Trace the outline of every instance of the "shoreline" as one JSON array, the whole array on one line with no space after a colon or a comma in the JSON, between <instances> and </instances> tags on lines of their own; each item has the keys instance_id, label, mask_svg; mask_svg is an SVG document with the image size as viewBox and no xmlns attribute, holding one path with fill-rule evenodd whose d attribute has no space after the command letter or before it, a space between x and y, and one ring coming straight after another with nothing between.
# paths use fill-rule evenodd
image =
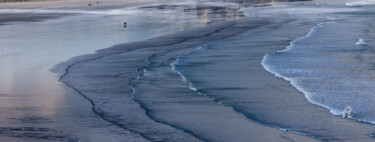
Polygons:
<instances>
[{"instance_id":1,"label":"shoreline","mask_svg":"<svg viewBox=\"0 0 375 142\"><path fill-rule=\"evenodd\" d=\"M145 9L141 9L144 13L138 16L128 16L129 20L135 22L124 29L121 21L124 17L117 15L112 16L83 14L64 17L40 22L18 23L2 26L0 26L2 32L1 36L7 38L2 38L2 53L0 64L9 68L4 68L0 74L5 77L1 82L0 92L2 99L0 108L6 116L0 117L2 125L0 131L3 133L0 138L12 141L61 141L138 141L148 141L138 134L127 131L102 119L91 110L91 105L75 91L58 81L58 76L48 70L55 65L72 57L94 52L97 49L101 49L104 47L109 47L114 44L142 40L172 33L195 27L200 27L211 20L222 19L227 16L217 18L213 17L202 21L200 17L190 17L189 13L199 13L194 9L188 12L176 11L182 15L172 17L167 14L158 14L158 12L165 12L152 7ZM167 23L162 21L171 21L170 19L178 20L177 23ZM140 22L146 29L136 26ZM23 132L22 127L29 127L32 129L26 128ZM21 52L18 54L8 54L16 52ZM108 9L117 7L105 7ZM219 14L211 14L210 17ZM14 42L18 44L6 44ZM54 131L58 133L49 134ZM189 15L185 18L183 15ZM53 56L44 56L48 54Z\"/></svg>"},{"instance_id":2,"label":"shoreline","mask_svg":"<svg viewBox=\"0 0 375 142\"><path fill-rule=\"evenodd\" d=\"M230 36L226 36L222 37L221 34L225 34L218 31L218 26L222 25L224 22L221 23L215 23L204 28L181 32L171 35L136 43L130 43L122 45L118 45L110 48L100 50L96 52L96 54L80 56L67 62L62 64L63 65L57 68L64 68L63 66L69 65L68 72L64 73L61 79L62 82L66 83L71 86L78 90L88 98L93 98L94 96L99 97L94 94L90 93L90 92L94 91L86 87L82 88L84 84L82 84L78 81L74 79L74 76L80 78L81 81L86 80L83 82L91 82L99 79L92 80L91 76L83 76L78 77L76 71L77 69L81 71L84 69L86 73L93 74L99 74L97 76L102 76L101 73L108 74L108 73L113 74L118 74L116 73L104 72L97 69L92 69L95 68L97 67L91 65L96 65L98 61L103 62L100 60L105 60L105 58L111 58L120 59L115 56L131 56L128 54L135 54L138 56L144 56L145 53L146 57L151 55L147 55L147 54L151 54L156 51L160 52L158 48L165 48L173 51L177 47L181 48L181 47L189 47L189 42L190 38L185 38L187 37L182 35L192 35L190 34L197 35L195 34L201 35L205 35L203 29L211 31L217 31L218 36L219 39L212 39L212 37L208 36L207 37L208 40L213 40L217 41L222 38L232 37ZM283 132L279 130L274 128L270 128L267 126L263 126L256 123L248 121L249 120L244 119L243 123L250 123L248 125L262 129L262 131L258 131L258 135L260 132L262 136L254 137L246 137L242 136L237 139L241 141L246 140L259 140L273 138L273 140L278 140L282 141L285 138L281 138L283 137L287 137L295 139L299 139L303 141L315 141L310 138L303 136L286 132ZM116 68L123 68L121 72L125 72L124 68L126 68L126 72L130 73L120 73L123 74L132 74L137 73L130 67L134 66L138 66L137 70L141 70L143 62L143 58L142 60L137 59L139 63L135 64L134 63L127 67L122 65L121 60L116 61L119 65L113 66ZM102 112L112 120L121 120L124 116L120 115L120 118L117 113L112 110L108 110L104 108L101 108ZM177 128L182 128L186 131L191 131L196 134L193 130L195 128L189 128L185 129L185 127L190 125L183 126L177 125L164 120L160 118L155 121L164 124L168 124L173 126ZM108 102L105 104L112 105L117 105L109 98L105 97L100 100L94 100L95 104L99 104L102 101ZM242 33L245 29L245 32L248 26L252 27L252 25L247 25L246 27L246 22L240 22L241 24L237 26L240 28L239 31L232 31L229 33L238 32ZM181 44L177 41L173 41L179 43L176 45L172 44L160 45L160 43L164 43L165 41L172 42L167 39L176 39L180 39ZM143 132L152 130L148 130L136 129L141 126L134 125L133 131L139 131L139 133L144 133L146 134L150 132ZM108 84L102 84L104 90L97 88L99 92L107 92L109 88ZM124 76L121 75L121 80L127 80L131 78L136 75ZM203 139L209 139L213 140L211 136L207 137L209 135L203 134L207 136L202 136L202 134L198 134ZM141 101L141 105L147 108L146 110L151 109L139 99L135 98L137 101L135 102ZM199 42L191 41L193 43L199 45L208 42L204 42L200 38ZM217 106L217 102L208 106L216 108L218 109L223 107ZM104 80L113 81L120 79L112 78L104 78L100 80ZM122 86L126 84L115 81L118 83L109 83L112 84L117 84ZM227 126L227 130L233 130L232 126ZM118 122L125 126L130 125L123 122ZM89 68L85 67L84 68L85 64L91 64ZM150 50L153 52L149 53L141 50ZM117 87L109 90L116 90L121 89ZM135 119L139 121L145 118L141 118L143 117ZM248 131L252 133L255 133L254 129ZM254 24L251 20L247 19L249 23ZM222 121L218 115L217 121ZM197 115L205 115L202 113L198 113ZM198 96L197 95L198 99L204 99ZM105 62L115 62L110 60ZM155 129L160 129L157 127L152 127ZM235 132L236 131L230 131L226 133ZM225 30L227 35L229 31ZM149 49L144 47L153 47ZM132 87L129 87L130 90L133 90ZM129 57L120 57L123 58L131 58ZM100 68L109 68L107 67L99 67ZM166 64L168 68L170 64ZM131 122L129 118L126 120ZM150 114L153 117L158 117ZM195 116L190 119L195 119ZM132 84L133 80L129 83ZM105 66L105 64L99 64ZM115 96L116 94L110 94ZM95 105L93 108L97 108ZM132 113L136 113L134 110ZM232 113L231 111L226 113ZM147 119L142 121L148 121ZM199 123L196 120L195 123ZM132 122L138 124L138 122ZM206 133L210 135L212 133ZM216 137L218 138L224 138L222 137ZM277 138L277 135L281 137ZM153 113L154 111L149 110ZM185 122L188 123L193 123L191 122ZM116 64L111 64L112 66ZM138 96L137 94L133 96ZM125 105L124 103L120 105ZM210 120L215 120L214 118ZM162 51L166 49L162 49ZM179 78L176 79L180 80Z\"/></svg>"},{"instance_id":3,"label":"shoreline","mask_svg":"<svg viewBox=\"0 0 375 142\"><path fill-rule=\"evenodd\" d=\"M266 55L283 50L282 46L297 40L298 35L302 35L309 26L296 25L297 29L292 35L283 35L295 29L282 26L296 19L289 17L265 16L260 18L248 17L244 19L226 22L216 22L203 27L154 38L143 41L120 44L107 48L98 50L93 54L80 55L57 65L51 71L61 76L60 81L77 92L92 104L91 108L96 115L133 136L145 141L156 141L160 140L171 141L177 140L204 141L210 140L217 141L228 138L224 134L233 133L233 139L240 141L268 141L272 140L285 141L314 141L318 140L341 141L350 140L371 141L372 131L375 127L366 123L362 124L353 120L344 119L330 114L326 109L309 102L304 97L305 95L287 81L276 77L261 65ZM206 70L194 67L218 62L201 63L189 66L196 70L186 71L190 77L183 77L183 73L173 73L173 67L169 70L173 61L178 61L178 57L196 49L197 46L215 45L216 41L229 47L233 46L244 51L241 46L247 45L253 49L245 50L251 57L250 66L251 78L244 83L250 88L250 94L266 94L267 97L251 96L245 99L241 98L236 102L249 101L244 105L234 105L230 99L222 99L228 97L214 91L215 86L197 87L193 84L212 81L208 76L205 81L193 78L201 74L192 72L199 70L205 72ZM238 122L231 125L220 126L224 122ZM240 127L246 132L237 132L235 126ZM266 39L261 39L253 34L260 34ZM214 56L224 62L229 59ZM242 42L235 39L247 36ZM187 120L181 117L197 116ZM174 83L169 83L162 80L169 79ZM273 98L276 94L285 96L281 97ZM218 51L225 48L213 47ZM258 43L258 42L272 42L272 44ZM114 98L109 98L101 96L104 94ZM225 92L223 88L217 87L218 90ZM215 73L226 74L220 70ZM276 29L282 32L271 32ZM190 82L182 82L192 78ZM286 111L277 112L281 108ZM129 107L124 110L122 105ZM241 91L243 87L234 91ZM181 114L180 118L174 114ZM209 123L213 126L204 126ZM211 111L205 112L203 108ZM258 106L259 102L265 103ZM199 117L204 122L199 122ZM228 45L225 42L234 43ZM184 107L194 110L186 110ZM166 110L173 113L165 113ZM46 8L52 6L47 4ZM180 97L180 99L171 100ZM203 113L209 113L211 116ZM45 19L41 16L41 20ZM228 51L224 53L232 53ZM318 129L315 125L319 125Z\"/></svg>"},{"instance_id":4,"label":"shoreline","mask_svg":"<svg viewBox=\"0 0 375 142\"><path fill-rule=\"evenodd\" d=\"M174 2L182 2L185 0L140 0L142 1L134 0L129 0L125 1L121 0L103 0L99 1L93 0L88 1L82 0L54 0L50 1L43 0L39 1L19 2L0 3L0 19L0 26L9 24L7 23L20 22L39 22L45 20L52 19L56 19L63 16L68 16L70 15L83 14L79 11L74 11L75 6L79 9L86 9L88 14L89 13L95 14L95 9L109 9L113 7L112 3L120 3L123 5L127 5L130 7L145 5L156 4L160 4ZM32 10L45 10L45 12L36 12ZM87 4L91 4L92 2L96 4L92 6L88 6ZM63 12L66 10L73 9L71 12ZM97 5L96 2L101 2ZM54 11L52 10L57 9Z\"/></svg>"},{"instance_id":5,"label":"shoreline","mask_svg":"<svg viewBox=\"0 0 375 142\"><path fill-rule=\"evenodd\" d=\"M339 117L331 115L325 108L309 103L299 91L284 80L275 77L271 74L264 70L260 73L264 75L255 78L257 79L249 85L257 85L256 81L264 80L259 78L265 77L267 82L274 85L271 86L282 86L283 88L278 87L276 88L269 88L272 96L272 94L283 92L284 95L289 95L289 98L293 99L292 103L282 99L283 103L290 105L287 108L294 110L289 112L280 119L285 122L269 123L270 122L279 120L263 119L259 119L271 114L276 111L266 112L254 112L264 116L250 117L250 119L265 125L272 126L280 126L296 133L311 135L318 139L333 141L352 140L371 141L372 139L370 136L374 127L374 126L357 122L352 120L342 119ZM258 75L259 68L263 70L263 66L259 66L263 58L267 54L272 53L283 49L288 46L283 47L279 47L265 53L262 51L258 53L260 49L255 50L256 56L260 56L258 65L254 62L257 67L254 68ZM118 50L123 50L120 46L134 46L137 44L143 44L143 41L138 43L119 45L114 48L100 50L98 54L115 51ZM268 106L274 107L280 104L273 102ZM167 121L166 118L160 117L158 121ZM303 118L309 121L305 122L295 119ZM243 112L242 108L233 107L236 110ZM141 78L147 73L139 73ZM295 116L292 120L287 120L291 118L287 115ZM167 37L159 37L158 41ZM292 121L299 122L295 126ZM295 109L296 106L305 109ZM318 130L314 125L320 125ZM355 137L349 136L349 134L355 134ZM132 52L137 49L132 49L128 52ZM305 115L306 111L312 114ZM297 36L294 40L300 37ZM288 42L283 44L290 44ZM249 117L247 113L245 116ZM331 125L329 126L322 126L324 125ZM293 42L293 39L289 40ZM142 68L142 65L138 65ZM344 125L338 125L340 124L346 124ZM195 90L202 89L199 88Z\"/></svg>"},{"instance_id":6,"label":"shoreline","mask_svg":"<svg viewBox=\"0 0 375 142\"><path fill-rule=\"evenodd\" d=\"M280 48L264 55L259 62L262 63L261 66L266 72L271 74L275 79L280 80L287 83L284 85L271 85L274 86L289 86L288 89L284 89L280 88L279 91L275 91L275 93L283 92L291 88L297 92L293 93L293 91L288 92L288 94L281 94L283 95L294 96L290 94L302 94L302 101L274 102L270 104L277 103L285 103L292 102L295 104L289 104L288 103L289 107L274 108L276 110L281 109L290 111L293 113L287 114L295 116L292 120L287 120L287 117L284 121L282 117L278 118L283 121L277 122L272 122L277 120L270 119L268 120L262 119L262 117L255 117L252 119L258 119L260 123L268 124L272 126L277 125L282 125L285 127L291 127L285 130L295 130L299 133L302 132L313 136L319 139L327 141L373 141L373 132L374 126L370 123L365 123L359 120L355 119L349 119L341 118L341 116L330 112L331 110L319 104L314 103L309 101L306 97L303 91L301 91L287 79L267 70L263 63L264 59L271 54L278 54L282 51L289 50L289 47L293 46L294 42L304 38L309 37L312 33L315 28L320 28L320 24L325 23L332 23L332 21L325 21L327 20L319 21L314 22L308 22L312 23L312 27L307 34L297 37L290 41L284 48ZM297 119L301 119L304 121L311 122L311 126L300 124L295 125L291 123L295 123L297 122L302 123ZM263 116L263 118L272 117L283 116L280 114L276 115L272 115L268 114L267 117ZM262 112L254 113L254 111L250 111L251 113L250 117L253 115L262 114ZM297 106L303 108L310 108L305 110L293 108ZM314 126L323 126L322 128L316 127L316 131ZM297 103L300 102L306 106L298 106L302 104ZM276 89L267 87L271 90L278 90ZM298 11L303 13L303 8ZM293 95L295 96L291 98L300 97L297 95ZM266 111L268 110L273 107L267 107ZM327 13L335 13L333 10ZM290 124L289 125L287 121L291 121ZM339 9L337 13L341 13ZM270 112L276 112L275 110ZM337 20L335 19L329 19L332 20Z\"/></svg>"},{"instance_id":7,"label":"shoreline","mask_svg":"<svg viewBox=\"0 0 375 142\"><path fill-rule=\"evenodd\" d=\"M297 73L301 78L296 77L296 75L292 75L282 71L277 71L277 65L270 60L275 60L276 56L284 54L290 54L294 52L303 50L311 55L306 55L306 58L295 56L296 60L305 60L306 64L311 64L311 60L308 59L308 56L323 60L321 64L325 63L326 58L321 58L314 54L314 50L321 52L329 52L327 47L325 50L322 46L332 46L336 48L329 50L336 50L333 55L339 55L341 54L340 50L346 50L354 52L356 48L361 48L364 50L369 50L362 47L372 47L362 40L368 35L358 32L361 29L365 29L370 27L361 27L360 25L367 22L367 19L355 24L350 20L352 16L362 16L358 13L373 12L368 10L354 7L346 5L347 1L343 1L339 5L338 9L347 7L347 10L341 11L339 10L335 12L333 11L329 12L340 18L332 18L327 16L328 21L324 20L317 22L316 26L310 30L310 32L306 35L290 42L290 45L283 49L273 53L267 54L263 59L261 64L266 71L274 75L275 77L280 78L290 83L290 85L303 94L307 101L312 104L326 109L334 116L338 117L342 116L342 111L348 107L358 109L350 112L355 117L347 119L372 126L374 125L373 115L365 111L372 111L370 110L360 110L366 105L362 102L357 100L355 101L349 98L341 99L338 101L329 100L325 102L323 101L324 97L318 95L321 94L326 94L333 95L335 97L344 96L348 94L366 94L371 91L366 90L367 84L362 84L364 90L362 93L347 91L351 89L346 89L347 93L336 88L338 86L342 86L344 87L350 88L352 87L341 84L336 86L327 84L331 87L332 94L328 92L321 92L313 90L311 86L315 86L318 91L321 87L316 87L316 82L313 81L308 85L302 82L309 82L311 78L320 76L316 74L325 74L324 71L318 73L316 70L330 70L334 72L335 68L328 65L323 67L317 65L315 70L311 70L304 68L297 68L289 66L283 66L290 70L304 70L307 72L314 72L315 75L301 74ZM345 40L349 42L340 42L340 44L348 46L343 46L337 47L333 44L328 45L323 43L315 44L316 49L310 48L305 48L310 40L317 40L314 42L325 41L334 41L334 38L324 40L317 38L320 35L334 37L339 37L340 34L328 34L333 26L337 30L346 25L350 25L357 28L350 30L351 34L347 34L345 37L341 37L340 40ZM357 75L364 75L350 70L352 71L346 74L353 74L350 78L354 78L356 74L359 80L363 80ZM367 98L366 96L360 95L356 95L356 98ZM339 78L344 78L344 76L339 77L332 77L331 80L336 80ZM345 56L339 56L342 57L351 59L350 54ZM350 100L353 102L338 103L345 100ZM356 107L357 103L362 103L361 107ZM283 63L283 59L278 59L278 61ZM293 64L296 62L290 61L289 64ZM362 64L364 63L358 62L356 64ZM370 73L366 76L371 77ZM360 114L366 114L366 117ZM331 74L329 75L333 76L336 74ZM338 85L339 81L335 81ZM335 91L340 92L339 95ZM331 33L337 33L332 31L331 31ZM345 82L344 79L340 81ZM351 46L352 43L355 47ZM300 18L301 21L304 18ZM345 30L339 30L345 32ZM335 64L333 62L329 64ZM306 78L302 79L304 77L308 77ZM372 105L366 104L368 106ZM354 104L349 105L350 103Z\"/></svg>"}]
</instances>

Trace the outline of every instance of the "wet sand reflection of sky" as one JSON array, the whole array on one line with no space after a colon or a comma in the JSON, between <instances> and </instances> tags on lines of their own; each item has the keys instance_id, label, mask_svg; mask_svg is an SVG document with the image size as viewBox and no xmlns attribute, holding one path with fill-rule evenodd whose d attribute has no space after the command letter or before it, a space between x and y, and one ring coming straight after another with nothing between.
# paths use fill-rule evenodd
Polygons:
<instances>
[{"instance_id":1,"label":"wet sand reflection of sky","mask_svg":"<svg viewBox=\"0 0 375 142\"><path fill-rule=\"evenodd\" d=\"M213 22L227 20L235 20L244 18L244 14L237 10L241 7L252 6L258 3L267 3L271 1L242 1L234 3L233 2L224 0L225 4L221 4L216 1L206 1L198 5L178 4L167 4L138 7L134 9L140 10L142 14L129 12L128 14L107 15L80 13L55 19L55 18L44 21L31 19L19 23L0 26L0 85L0 133L10 137L32 137L23 133L36 132L32 135L41 138L56 130L48 128L57 127L55 121L59 114L61 109L65 109L72 105L71 101L73 97L67 95L67 88L58 81L59 76L49 71L53 66L72 57L84 54L92 53L96 50L109 47L115 44L144 40L150 38L185 30L201 27ZM128 26L124 30L123 23L124 21L128 22ZM130 8L125 6L124 11ZM43 14L44 16L49 17L49 14ZM121 10L121 5L116 7ZM23 127L26 131L21 131ZM39 131L43 134L38 135ZM81 103L77 101L76 104Z\"/></svg>"}]
</instances>

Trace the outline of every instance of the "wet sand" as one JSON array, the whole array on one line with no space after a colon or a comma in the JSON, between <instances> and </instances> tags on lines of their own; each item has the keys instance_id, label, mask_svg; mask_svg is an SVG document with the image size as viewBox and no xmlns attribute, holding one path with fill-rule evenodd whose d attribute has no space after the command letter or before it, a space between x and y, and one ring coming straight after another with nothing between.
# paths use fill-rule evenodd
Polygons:
<instances>
[{"instance_id":1,"label":"wet sand","mask_svg":"<svg viewBox=\"0 0 375 142\"><path fill-rule=\"evenodd\" d=\"M310 30L325 18L315 20L316 13L309 11L314 4L302 8L297 4L284 7L284 12L276 14L273 8L260 12L261 18L248 18L242 21L212 24L202 29L183 32L142 42L114 46L108 49L101 50L94 54L79 57L65 63L67 69L63 71L61 81L73 88L92 103L94 111L109 121L118 125L125 129L141 134L146 138L153 141L158 140L171 141L184 139L210 141L310 141L318 140L329 141L373 141L371 135L374 131L374 126L330 114L326 109L309 103L301 92L292 87L289 82L276 77L264 69L261 63L265 55L284 49L292 41L308 34ZM187 69L179 74L170 65L176 62L176 57L190 53L201 46L208 46L211 51L201 56L195 56L193 62L179 67ZM300 21L288 15L288 8L303 10L299 16L310 16L316 21ZM123 108L126 103L131 110L117 109ZM165 131L168 135L161 135L157 133ZM237 57L248 57L245 60ZM189 81L179 75L184 75ZM121 96L123 100L117 100Z\"/></svg>"},{"instance_id":2,"label":"wet sand","mask_svg":"<svg viewBox=\"0 0 375 142\"><path fill-rule=\"evenodd\" d=\"M0 140L7 141L131 141L149 141L138 134L124 129L107 121L92 111L90 102L83 98L75 91L58 81L59 76L49 71L55 65L75 56L92 53L96 50L106 48L119 43L139 41L193 28L204 26L215 21L232 20L242 18L241 13L230 10L214 14L210 7L199 10L193 9L185 12L180 6L176 9L138 8L142 5L132 6L117 3L109 4L94 10L99 10L105 14L76 13L63 16L56 14L60 18L40 19L34 21L20 22L10 21L14 18L8 18L4 25L0 26L1 31L0 54L1 77L0 96L0 128L1 132ZM55 13L27 13L14 13L25 18L42 15L55 15ZM55 9L83 10L92 11L85 6L54 8ZM112 14L112 8L122 10L122 14ZM122 23L125 18L128 22L128 27L124 28ZM183 6L195 7L186 4ZM171 16L172 12L178 14ZM137 15L137 11L143 15ZM176 21L172 23L168 21Z\"/></svg>"},{"instance_id":3,"label":"wet sand","mask_svg":"<svg viewBox=\"0 0 375 142\"><path fill-rule=\"evenodd\" d=\"M143 89L137 90L142 85L139 81L144 79L141 75L139 80L136 79L138 73L142 72L146 66L145 61L151 57L160 56L156 53L160 53L183 49L182 52L188 52L195 46L204 43L230 37L241 33L246 30L255 29L261 26L268 25L269 22L263 19L251 18L243 21L216 23L204 28L190 31L183 32L142 42L119 45L106 49L98 51L97 54L82 56L66 63L68 66L62 76L61 81L68 86L73 88L91 103L94 111L108 121L125 129L139 134L152 141L178 141L182 140L197 141L289 141L316 141L308 137L302 136L261 125L251 121L228 108L217 104L209 99L197 95L192 91L190 91L177 74L171 71L169 65L174 57L181 53L181 51L167 56L167 63L156 64L160 67L167 67L163 70L171 72L164 77L163 72L150 70L151 77L162 77L163 79L152 78L153 81L163 81L151 83L162 85L161 87L146 86L146 90ZM151 100L152 104L146 103L144 99ZM147 96L143 96L151 93L149 91L154 92ZM162 76L154 76L157 74Z\"/></svg>"}]
</instances>

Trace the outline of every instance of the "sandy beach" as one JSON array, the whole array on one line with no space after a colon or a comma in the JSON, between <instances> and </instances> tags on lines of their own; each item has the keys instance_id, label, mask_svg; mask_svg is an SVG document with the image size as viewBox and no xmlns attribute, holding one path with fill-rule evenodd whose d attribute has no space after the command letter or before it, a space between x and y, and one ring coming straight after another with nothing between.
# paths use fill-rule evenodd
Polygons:
<instances>
[{"instance_id":1,"label":"sandy beach","mask_svg":"<svg viewBox=\"0 0 375 142\"><path fill-rule=\"evenodd\" d=\"M336 80L337 72L361 76L364 71L339 70L350 65L330 66L323 63L338 65L343 62L354 62L367 70L371 70L370 61L362 65L356 60L367 61L370 55L372 42L366 42L367 48L351 48L365 43L355 43L358 37L373 36L363 34L364 25L370 21L362 17L372 8L366 9L346 6L344 1L310 1L274 3L269 6L255 6L258 2L248 3L244 2L148 1L105 1L108 5L88 7L87 1L72 0L70 1L59 1L16 3L0 3L0 9L44 10L42 11L14 11L9 13L5 11L0 16L0 30L7 32L22 27L26 24L32 26L43 25L36 30L43 34L31 38L27 35L19 38L36 45L29 48L30 53L20 52L10 47L14 46L23 50L24 45L11 40L17 33L0 35L3 42L0 46L6 53L0 53L1 66L13 68L9 63L32 68L43 68L33 72L27 68L27 73L19 71L24 68L0 72L4 78L11 72L15 72L12 79L8 79L0 89L0 110L2 115L0 119L0 140L7 141L182 141L289 142L331 141L336 142L374 142L375 125L358 121L372 115L358 111L359 107L353 106L354 118L344 118L339 114L332 113L331 97L307 92L330 90L331 95L340 90L322 86L310 89L323 73L309 72L314 66L304 66L304 64L324 64L328 70L327 76ZM30 65L9 61L20 60L24 56L32 58L36 55L47 57L33 61ZM36 54L31 51L40 52L39 47L52 47L57 48L44 54ZM29 89L36 77L47 82ZM123 16L129 21L129 27L121 27ZM347 34L329 35L339 28ZM52 58L48 53L60 53L65 56ZM344 31L348 25L362 30ZM180 16L170 18L171 13L179 12ZM92 27L79 33L77 28ZM372 77L372 72L366 70L366 77ZM20 83L18 77L31 80ZM80 21L84 26L76 24L77 19L85 19ZM42 64L34 64L47 59L51 60ZM340 84L355 89L359 86ZM325 60L311 60L318 58L331 57ZM340 54L340 61L332 57ZM139 13L150 15L139 18ZM113 9L122 10L113 15ZM17 83L21 90L13 89ZM55 24L57 28L45 28ZM29 33L26 27L22 34ZM332 96L340 99L347 96ZM112 27L120 25L122 30ZM49 76L42 79L48 71ZM48 41L52 44L40 44ZM345 41L351 42L339 45ZM337 45L342 48L334 49ZM40 90L47 87L52 89Z\"/></svg>"},{"instance_id":2,"label":"sandy beach","mask_svg":"<svg viewBox=\"0 0 375 142\"><path fill-rule=\"evenodd\" d=\"M192 137L200 141L290 141L290 139L298 141L314 141L313 139L287 132L283 132L276 129L267 127L247 120L247 118L237 114L227 107L221 106L207 98L195 94L189 90L178 75L170 71L171 58L173 59L176 55L192 50L198 44L217 40L232 36L242 32L246 29L256 28L260 26L267 25L268 22L261 19L249 19L244 21L214 24L205 28L176 34L149 40L145 42L126 44L99 51L93 55L89 55L70 61L77 64L70 64L65 72L62 76L61 81L65 82L68 86L75 88L82 95L93 103L93 109L113 123L140 134L152 141L182 141L190 138L176 132L180 131L187 132ZM138 70L143 72L142 67L144 60L162 53L172 51L178 49L185 49L166 58L169 63L162 63L169 71L166 77L160 76L169 81L157 83L164 87L152 87L151 90L137 90L138 86L142 86L140 83L131 81L129 85L127 81L134 79L137 73L133 70ZM129 109L117 111L114 107L122 107L125 103ZM101 92L107 94L104 98L97 98L96 92ZM148 97L143 96L149 92L159 92ZM144 99L151 100L152 104L146 103ZM92 91L93 86L101 86L101 88L96 88ZM150 70L151 74L161 72ZM129 95L123 96L123 92L129 92ZM134 109L140 104L141 110ZM175 92L181 88L182 94ZM173 130L168 130L165 126L169 126ZM87 75L81 76L83 70ZM137 94L130 93L136 89ZM119 95L124 99L118 100ZM165 132L172 131L173 135ZM169 89L165 87L179 87ZM200 133L196 133L196 131L204 131ZM162 132L167 134L160 134L157 132ZM173 92L163 92L168 90ZM162 96L155 96L157 94ZM155 106L156 103L160 104Z\"/></svg>"}]
</instances>

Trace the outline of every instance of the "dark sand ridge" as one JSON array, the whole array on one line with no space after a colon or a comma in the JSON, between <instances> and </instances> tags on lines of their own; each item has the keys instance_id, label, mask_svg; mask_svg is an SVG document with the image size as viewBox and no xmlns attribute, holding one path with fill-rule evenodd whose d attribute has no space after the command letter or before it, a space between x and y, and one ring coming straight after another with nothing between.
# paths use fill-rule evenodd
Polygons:
<instances>
[{"instance_id":1,"label":"dark sand ridge","mask_svg":"<svg viewBox=\"0 0 375 142\"><path fill-rule=\"evenodd\" d=\"M164 108L163 114L150 108L149 104L143 102L142 98L137 98L138 94L133 94L133 82L127 83L139 75L136 69L142 70L146 65L144 60L150 57L154 54L176 49L185 48L195 45L227 38L247 30L256 28L261 26L268 25L268 21L261 18L251 18L243 21L214 23L205 28L189 31L181 32L171 35L153 39L141 42L118 45L108 49L100 50L95 54L78 57L60 65L57 70L66 69L61 78L64 83L73 88L92 103L94 111L104 119L127 130L137 133L150 140L155 141L177 141L181 140L196 141L206 140L225 141L270 141L274 140L283 141L315 141L307 137L280 131L277 129L263 126L251 121L227 107L218 104L207 98L198 96L188 89L176 73L172 73L171 80L175 88L184 90L169 90L184 93L184 97L192 98L186 103L172 103L179 100L172 100L164 98L156 100L152 103L156 105L164 106L171 103L170 107ZM151 90L160 95L174 95L172 94L165 94L160 90ZM276 26L292 19L282 19ZM196 104L200 102L203 105L192 105L188 103ZM173 54L167 58L174 58L176 54ZM182 51L187 53L190 49ZM168 120L162 118L168 116Z\"/></svg>"},{"instance_id":2,"label":"dark sand ridge","mask_svg":"<svg viewBox=\"0 0 375 142\"><path fill-rule=\"evenodd\" d=\"M206 35L213 32L221 27L232 25L228 23L213 24L203 31L191 31L154 39L143 42L120 45L100 51L96 54L79 57L67 62L65 66L74 63L65 71L69 71L62 78L63 82L79 91L83 95L92 101L95 111L110 121L118 122L122 120L120 125L135 132L144 134L149 139L158 140L150 132L163 130L169 132L173 132L174 136L167 134L167 138L159 134L164 140L183 139L189 137L178 130L183 130L202 140L216 140L222 138L219 134L229 130L231 125L224 125L220 123L221 127L217 128L215 123L211 121L201 122L192 118L198 118L202 121L208 118L205 113L214 113L215 111L204 111L205 109L218 110L219 115L209 114L215 116L208 120L227 122L235 126L234 122L242 120L241 116L232 115L226 117L221 113L230 114L221 105L209 102L205 97L197 98L197 94L188 95L189 91L182 91L183 85L178 83L178 76L170 70L169 64L173 62L176 55L185 54L194 49L192 45L201 44L205 42L214 41L232 36L241 31L255 26L256 22L249 20L253 25L246 24L242 25L237 23L228 30L224 29L218 33ZM242 113L249 118L258 122L288 128L300 132L313 135L318 138L329 141L374 141L369 135L375 131L374 126L331 115L326 109L312 105L305 100L304 96L287 82L265 71L260 63L264 55L270 53L284 49L293 40L306 34L313 27L318 23L301 23L291 26L281 26L288 18L281 20L274 16L268 17L273 24L245 33L254 35L244 39L232 40L224 46L231 46L243 50L243 44L252 47L244 51L251 57L248 64L246 77L241 76L246 82L244 88L253 93L240 100L234 100L234 102L240 102L244 100L252 100L232 108ZM233 137L240 141L247 138L258 141L265 141L276 138L283 140L282 131L275 131L276 137L266 135L274 129L261 131L256 137ZM140 81L131 82L136 91L132 97L132 90L126 82L133 79L138 75L136 69L146 68L145 59L153 61L145 77L141 76ZM137 126L137 121L132 119L142 120L147 121L146 125L163 125L163 127L155 127L146 130L147 126ZM175 93L184 94L189 101L183 101L173 98ZM225 77L225 72L218 71L216 75L220 74L227 79L233 78L240 79L234 75ZM215 88L210 90L202 88L207 95L215 94ZM124 110L124 101L134 109ZM142 108L146 110L147 117L137 103L133 102L133 96L135 101L140 103ZM125 116L123 112L131 112L132 116ZM198 104L206 104L198 107L203 109L193 109ZM172 51L178 48L187 48L191 49ZM222 103L232 106L223 98ZM190 118L184 119L184 116L194 114ZM241 66L226 66L233 68L241 68ZM233 52L231 56L236 56L237 52ZM203 124L211 123L210 127ZM235 133L240 136L245 133ZM265 129L268 127L257 125ZM186 110L195 110L190 113ZM168 127L162 124L166 124L173 127ZM245 129L249 132L254 129ZM122 96L124 100L117 99ZM261 21L259 25L265 25ZM167 54L155 54L167 52ZM185 89L189 86L185 83ZM149 120L147 116L155 120ZM208 73L207 79L211 78ZM198 130L194 127L203 128ZM116 110L117 106L122 108ZM206 69L200 72L207 72ZM219 100L210 100L214 102ZM246 128L245 124L241 122Z\"/></svg>"}]
</instances>

